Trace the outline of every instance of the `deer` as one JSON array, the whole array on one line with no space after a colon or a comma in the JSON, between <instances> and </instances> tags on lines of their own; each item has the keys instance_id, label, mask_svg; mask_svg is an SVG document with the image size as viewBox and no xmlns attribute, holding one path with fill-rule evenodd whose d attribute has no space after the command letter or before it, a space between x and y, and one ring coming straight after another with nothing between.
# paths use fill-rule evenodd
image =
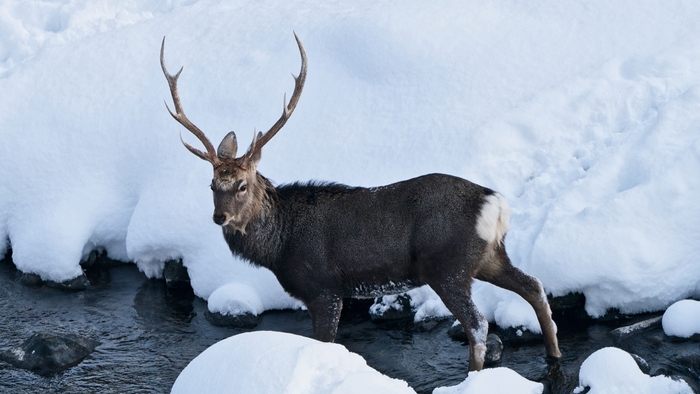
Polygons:
<instances>
[{"instance_id":1,"label":"deer","mask_svg":"<svg viewBox=\"0 0 700 394\"><path fill-rule=\"evenodd\" d=\"M541 282L513 265L506 252L504 240L509 227L509 205L500 193L455 176L440 174L430 174L380 187L366 188L311 181L276 186L257 171L262 149L284 126L298 104L307 77L307 56L300 38L294 34L301 57L301 65L289 103L285 95L282 115L266 133L254 131L253 140L245 153L237 157L237 139L233 130L225 136L216 150L204 133L187 118L182 107L177 82L183 68L173 75L168 72L164 58L165 37L161 46L160 57L161 67L169 86L175 111L165 104L171 116L201 141L206 151L195 148L179 137L188 151L213 165L212 189L214 206L213 221L222 228L224 238L233 254L256 266L271 270L285 291L305 305L310 315L314 339L333 343L337 332L344 298L371 298L402 293L420 286L429 285L464 328L469 342L468 371L481 370L484 364L488 323L470 297L473 279L485 281L519 294L533 307L540 325L548 358L557 359L561 357L550 307Z\"/></svg>"}]
</instances>

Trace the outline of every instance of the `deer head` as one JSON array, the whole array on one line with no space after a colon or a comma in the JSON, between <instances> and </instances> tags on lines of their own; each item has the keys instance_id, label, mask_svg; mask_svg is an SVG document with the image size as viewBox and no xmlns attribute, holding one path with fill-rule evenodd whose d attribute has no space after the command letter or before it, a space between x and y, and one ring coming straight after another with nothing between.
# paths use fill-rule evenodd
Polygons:
<instances>
[{"instance_id":1,"label":"deer head","mask_svg":"<svg viewBox=\"0 0 700 394\"><path fill-rule=\"evenodd\" d=\"M303 44L294 32L301 56L301 69L298 76L294 76L295 88L288 104L285 95L282 115L272 127L265 133L255 131L253 140L245 154L236 158L238 145L235 133L230 131L223 139L216 150L203 132L188 119L183 111L177 87L177 81L183 69L181 68L174 76L168 73L164 59L164 38L161 46L160 59L163 72L168 82L175 108L175 113L165 104L171 116L192 133L203 143L206 153L193 147L180 138L185 147L196 156L211 163L214 173L211 185L214 201L213 221L223 227L228 226L245 234L246 224L259 212L262 203L265 187L256 169L261 156L261 149L284 125L296 107L305 82L307 71L307 59Z\"/></svg>"}]
</instances>

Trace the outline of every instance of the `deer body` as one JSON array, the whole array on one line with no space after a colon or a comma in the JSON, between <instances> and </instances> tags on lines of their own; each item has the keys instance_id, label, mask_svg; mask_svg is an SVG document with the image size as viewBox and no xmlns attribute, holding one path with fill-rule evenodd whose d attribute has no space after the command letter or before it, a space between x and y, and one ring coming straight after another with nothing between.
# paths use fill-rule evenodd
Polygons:
<instances>
[{"instance_id":1,"label":"deer body","mask_svg":"<svg viewBox=\"0 0 700 394\"><path fill-rule=\"evenodd\" d=\"M394 292L403 292L427 283L432 271L444 263L444 252L454 253L457 248L464 255L480 254L487 241L468 242L476 236L475 224L483 198L495 192L459 178L445 175L433 174L377 188L363 188L332 184L295 184L266 188L266 202L261 211L247 226L245 234L226 226L223 232L232 252L275 273L285 289L292 295L306 302L323 293L346 297L376 297Z\"/></svg>"},{"instance_id":2,"label":"deer body","mask_svg":"<svg viewBox=\"0 0 700 394\"><path fill-rule=\"evenodd\" d=\"M375 297L403 292L425 284L429 284L464 327L470 342L469 370L480 370L483 366L488 323L471 300L470 289L474 277L520 294L533 306L543 332L547 354L552 357L560 357L554 326L546 296L540 282L513 266L507 256L503 241L508 228L508 205L500 194L466 180L448 175L432 174L376 188L366 188L324 183L297 183L275 187L256 170L262 148L287 121L298 101L306 77L306 54L297 36L303 67L296 81L295 90L280 119L266 134L257 133L246 154L236 159L237 141L233 131L227 135L216 150L203 133L186 118L181 106L176 83L181 71L174 76L167 72L161 47L161 63L170 87L176 109L171 115L201 140L208 152L203 152L184 143L190 151L213 165L214 222L222 226L224 236L232 252L259 266L271 270L288 293L303 302L310 312L315 339L332 342L336 335L343 297Z\"/></svg>"}]
</instances>

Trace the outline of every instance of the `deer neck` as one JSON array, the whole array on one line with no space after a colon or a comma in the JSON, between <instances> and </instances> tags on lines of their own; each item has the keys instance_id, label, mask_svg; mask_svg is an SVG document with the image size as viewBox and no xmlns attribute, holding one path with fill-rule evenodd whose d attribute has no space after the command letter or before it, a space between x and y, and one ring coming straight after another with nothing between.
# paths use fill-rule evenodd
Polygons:
<instances>
[{"instance_id":1,"label":"deer neck","mask_svg":"<svg viewBox=\"0 0 700 394\"><path fill-rule=\"evenodd\" d=\"M258 266L272 269L279 257L284 239L282 221L279 206L279 200L276 190L269 180L257 173L259 184L261 188L261 198L252 218L247 224L244 232L229 226L223 228L224 236L232 252L236 255L245 259Z\"/></svg>"}]
</instances>

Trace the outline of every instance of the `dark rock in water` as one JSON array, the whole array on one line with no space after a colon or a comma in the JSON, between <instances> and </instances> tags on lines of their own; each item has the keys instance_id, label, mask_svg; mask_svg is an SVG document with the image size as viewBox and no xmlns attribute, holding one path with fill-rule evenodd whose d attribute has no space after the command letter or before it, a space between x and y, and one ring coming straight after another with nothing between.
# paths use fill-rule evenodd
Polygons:
<instances>
[{"instance_id":1,"label":"dark rock in water","mask_svg":"<svg viewBox=\"0 0 700 394\"><path fill-rule=\"evenodd\" d=\"M548 301L550 305L550 308L553 312L558 311L562 311L579 309L583 309L585 306L585 302L586 300L584 295L580 293L568 293L567 295L549 298Z\"/></svg>"},{"instance_id":2,"label":"dark rock in water","mask_svg":"<svg viewBox=\"0 0 700 394\"><path fill-rule=\"evenodd\" d=\"M20 283L25 286L32 287L41 286L43 283L43 281L39 275L31 273L23 273L20 280Z\"/></svg>"},{"instance_id":3,"label":"dark rock in water","mask_svg":"<svg viewBox=\"0 0 700 394\"><path fill-rule=\"evenodd\" d=\"M695 334L690 337L682 337L671 335L665 335L666 338L673 342L680 342L691 341L696 342L700 341L700 334Z\"/></svg>"},{"instance_id":4,"label":"dark rock in water","mask_svg":"<svg viewBox=\"0 0 700 394\"><path fill-rule=\"evenodd\" d=\"M534 333L521 326L522 327L514 327L502 328L498 327L497 331L504 342L523 343L527 343L535 341L542 341L543 339L542 335Z\"/></svg>"},{"instance_id":5,"label":"dark rock in water","mask_svg":"<svg viewBox=\"0 0 700 394\"><path fill-rule=\"evenodd\" d=\"M11 263L12 261L12 249L10 248L9 247L3 256L0 256L0 263ZM9 244L9 239L8 242Z\"/></svg>"},{"instance_id":6,"label":"dark rock in water","mask_svg":"<svg viewBox=\"0 0 700 394\"><path fill-rule=\"evenodd\" d=\"M431 317L414 323L414 329L419 332L431 332L444 323L445 323L449 320L444 317Z\"/></svg>"},{"instance_id":7,"label":"dark rock in water","mask_svg":"<svg viewBox=\"0 0 700 394\"><path fill-rule=\"evenodd\" d=\"M661 326L661 322L662 316L658 316L653 318L644 320L631 325L620 327L613 330L610 332L615 340L616 344L620 344L624 341L640 333L659 328Z\"/></svg>"},{"instance_id":8,"label":"dark rock in water","mask_svg":"<svg viewBox=\"0 0 700 394\"><path fill-rule=\"evenodd\" d=\"M89 254L86 259L81 261L80 264L83 269L87 269L91 268L95 266L99 256L100 252L96 250L92 250Z\"/></svg>"},{"instance_id":9,"label":"dark rock in water","mask_svg":"<svg viewBox=\"0 0 700 394\"><path fill-rule=\"evenodd\" d=\"M579 326L581 322L590 321L591 319L585 310L585 304L586 300L584 295L580 293L568 293L567 295L548 298L553 318L557 323L558 325L567 326Z\"/></svg>"},{"instance_id":10,"label":"dark rock in water","mask_svg":"<svg viewBox=\"0 0 700 394\"><path fill-rule=\"evenodd\" d=\"M644 359L640 356L636 354L632 353L630 353L630 354L637 364L641 371L645 374L650 374L650 367L646 360Z\"/></svg>"},{"instance_id":11,"label":"dark rock in water","mask_svg":"<svg viewBox=\"0 0 700 394\"><path fill-rule=\"evenodd\" d=\"M44 376L59 372L79 364L82 360L92 352L99 343L96 341L73 334L35 333L23 343L20 347L0 353L0 358L16 367L29 370Z\"/></svg>"},{"instance_id":12,"label":"dark rock in water","mask_svg":"<svg viewBox=\"0 0 700 394\"><path fill-rule=\"evenodd\" d=\"M468 341L468 338L465 331L462 326L462 325L455 321L455 322L448 330L448 335L454 340L466 342Z\"/></svg>"},{"instance_id":13,"label":"dark rock in water","mask_svg":"<svg viewBox=\"0 0 700 394\"><path fill-rule=\"evenodd\" d=\"M249 312L238 315L225 315L218 312L212 312L207 310L204 314L206 318L213 326L239 328L252 328L258 325L261 318L260 315L255 315Z\"/></svg>"},{"instance_id":14,"label":"dark rock in water","mask_svg":"<svg viewBox=\"0 0 700 394\"><path fill-rule=\"evenodd\" d=\"M46 286L64 291L72 292L75 291L82 291L86 289L90 284L89 279L83 274L68 281L61 282L49 281L45 281Z\"/></svg>"},{"instance_id":15,"label":"dark rock in water","mask_svg":"<svg viewBox=\"0 0 700 394\"><path fill-rule=\"evenodd\" d=\"M503 343L498 335L492 333L487 336L486 345L485 365L490 366L496 364L501 361L503 351L504 347Z\"/></svg>"},{"instance_id":16,"label":"dark rock in water","mask_svg":"<svg viewBox=\"0 0 700 394\"><path fill-rule=\"evenodd\" d=\"M185 268L181 260L170 260L165 262L163 274L166 284L167 288L185 288L190 287L190 278L187 271L186 266Z\"/></svg>"},{"instance_id":17,"label":"dark rock in water","mask_svg":"<svg viewBox=\"0 0 700 394\"><path fill-rule=\"evenodd\" d=\"M487 335L486 346L487 348L485 358L485 366L491 366L501 361L504 345L498 334L491 333ZM453 324L448 330L448 335L454 340L468 342L468 338L461 324Z\"/></svg>"},{"instance_id":18,"label":"dark rock in water","mask_svg":"<svg viewBox=\"0 0 700 394\"><path fill-rule=\"evenodd\" d=\"M413 320L414 314L411 308L411 297L405 294L402 294L395 297L395 300L388 305L382 304L383 297L377 298L374 305L370 309L370 317L373 322L378 323L399 320Z\"/></svg>"}]
</instances>

